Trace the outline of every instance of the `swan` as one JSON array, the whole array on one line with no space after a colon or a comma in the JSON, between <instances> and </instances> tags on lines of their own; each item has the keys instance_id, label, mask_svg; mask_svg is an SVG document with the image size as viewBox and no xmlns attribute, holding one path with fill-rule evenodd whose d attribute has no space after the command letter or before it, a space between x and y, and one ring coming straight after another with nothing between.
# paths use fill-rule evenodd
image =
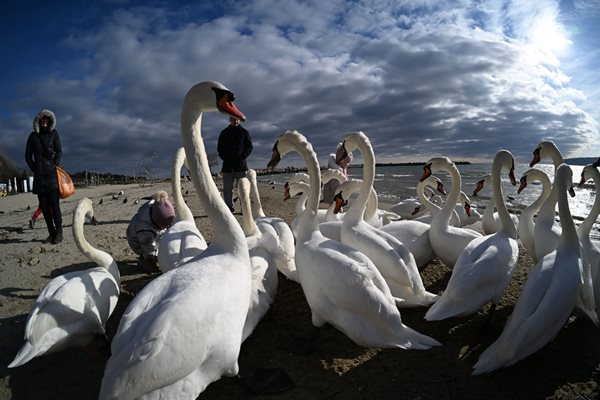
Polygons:
<instances>
[{"instance_id":1,"label":"swan","mask_svg":"<svg viewBox=\"0 0 600 400\"><path fill-rule=\"evenodd\" d=\"M353 206L347 211L342 224L341 239L342 243L349 245L360 251L370 258L386 280L393 295L404 300L400 305L405 307L427 305L436 301L437 295L427 292L424 286L413 255L404 244L393 236L366 223L363 217L368 199L374 180L375 159L373 149L367 136L362 131L345 135L342 146L346 153L351 153L355 148L361 152L363 159L363 180L359 194Z\"/></svg>"},{"instance_id":2,"label":"swan","mask_svg":"<svg viewBox=\"0 0 600 400\"><path fill-rule=\"evenodd\" d=\"M255 218L254 221L263 236L269 236L271 240L269 242L274 246L270 250L274 259L277 269L289 279L297 282L297 273L295 263L295 246L293 233L289 225L281 218L266 215L263 209L257 182L256 171L253 169L249 169L246 174L250 184L250 191L252 200L251 207L252 214Z\"/></svg>"},{"instance_id":3,"label":"swan","mask_svg":"<svg viewBox=\"0 0 600 400\"><path fill-rule=\"evenodd\" d=\"M582 222L577 229L577 233L582 246L583 268L583 277L584 281L578 304L578 308L582 310L596 325L600 325L598 319L598 310L600 310L600 247L596 241L592 241L590 237L590 231L597 218L600 213L600 199L596 194L592 208L588 216ZM583 186L587 180L593 179L596 193L600 192L600 173L592 163L584 167L582 171L579 186Z\"/></svg>"},{"instance_id":4,"label":"swan","mask_svg":"<svg viewBox=\"0 0 600 400\"><path fill-rule=\"evenodd\" d=\"M527 186L530 182L539 181L542 186L542 191L536 200L522 211L519 219L518 230L518 235L521 242L528 253L535 263L538 261L535 249L535 216L541 206L549 195L551 190L551 183L546 173L538 169L532 168L523 173L517 193L520 194Z\"/></svg>"},{"instance_id":5,"label":"swan","mask_svg":"<svg viewBox=\"0 0 600 400\"><path fill-rule=\"evenodd\" d=\"M490 200L487 204L481 217L481 227L484 234L489 235L494 233L502 226L498 212L495 212L496 206L495 197L492 192ZM478 181L474 190L472 196L478 196L478 193L486 187L492 187L491 174L487 174ZM510 214L510 217L516 228L519 222L517 216Z\"/></svg>"},{"instance_id":6,"label":"swan","mask_svg":"<svg viewBox=\"0 0 600 400\"><path fill-rule=\"evenodd\" d=\"M296 131L287 131L280 135L273 148L273 155L267 167L272 168L281 160L281 156L296 150L302 157L308 169L310 178L310 192L308 202L299 225L296 247L296 261L301 286L311 310L313 326L319 327L329 323L359 345L370 347L401 348L408 349L426 349L440 344L436 340L415 331L402 323L401 315L396 306L396 302L381 274L367 257L352 247L324 237L318 230L316 216L319 202L320 174L317 158L310 144L302 134Z\"/></svg>"},{"instance_id":7,"label":"swan","mask_svg":"<svg viewBox=\"0 0 600 400\"><path fill-rule=\"evenodd\" d=\"M83 230L85 217L93 218L92 200L83 197L77 204L74 212L72 228L75 243L81 252L98 266L89 269L66 273L49 281L38 297L27 319L25 330L25 342L14 359L7 367L12 368L22 365L36 357L60 351L71 346L83 346L90 343L96 335L104 335L106 322L116 306L120 291L120 276L117 264L108 253L94 248L86 241Z\"/></svg>"},{"instance_id":8,"label":"swan","mask_svg":"<svg viewBox=\"0 0 600 400\"><path fill-rule=\"evenodd\" d=\"M472 230L457 227L449 226L449 222L451 214L454 210L460 194L461 180L460 174L457 167L451 160L446 157L434 157L428 161L424 167L424 171L420 180L424 180L433 173L439 171L445 171L450 175L452 183L452 188L441 211L433 220L430 225L429 236L431 245L435 253L441 261L449 267L453 267L459 256L468 244L474 239L482 237L481 234Z\"/></svg>"},{"instance_id":9,"label":"swan","mask_svg":"<svg viewBox=\"0 0 600 400\"><path fill-rule=\"evenodd\" d=\"M177 150L173 165L172 176L172 190L173 198L177 215L174 223L160 238L158 242L158 261L160 269L163 273L184 263L199 254L207 248L207 244L204 238L197 228L193 215L183 198L181 191L181 169L185 163L186 159L185 149L182 147Z\"/></svg>"},{"instance_id":10,"label":"swan","mask_svg":"<svg viewBox=\"0 0 600 400\"><path fill-rule=\"evenodd\" d=\"M554 339L566 322L575 307L582 283L582 266L581 247L569 208L567 192L573 196L572 181L572 171L568 165L562 163L556 171L555 186L557 190L559 213L562 229L561 239L555 250L541 259L530 272L527 281L503 330L498 339L483 352L474 366L473 374L476 375L490 372L499 368L509 366L534 353Z\"/></svg>"},{"instance_id":11,"label":"swan","mask_svg":"<svg viewBox=\"0 0 600 400\"><path fill-rule=\"evenodd\" d=\"M455 206L455 210L459 218L459 227L464 227L468 225L471 225L481 220L482 216L478 211L471 206L471 201L467 195L462 190L459 194L458 202Z\"/></svg>"},{"instance_id":12,"label":"swan","mask_svg":"<svg viewBox=\"0 0 600 400\"><path fill-rule=\"evenodd\" d=\"M242 341L249 337L259 322L269 309L275 298L278 285L277 269L272 249L277 248L278 244L272 236L262 234L253 217L250 200L251 192L251 181L246 177L238 179L238 193L242 211L242 227L247 238L252 272L252 289L249 309L245 322L242 337Z\"/></svg>"},{"instance_id":13,"label":"swan","mask_svg":"<svg viewBox=\"0 0 600 400\"><path fill-rule=\"evenodd\" d=\"M394 221L380 228L382 231L391 235L402 242L412 253L418 268L422 267L432 260L435 256L429 240L429 223L422 221L420 217L413 220L406 220ZM441 194L446 194L442 182L436 177L432 175L417 185L417 195L423 205L430 209L432 214L428 215L432 218L442 208L437 205L432 203L424 194L427 185L435 187Z\"/></svg>"},{"instance_id":14,"label":"swan","mask_svg":"<svg viewBox=\"0 0 600 400\"><path fill-rule=\"evenodd\" d=\"M457 260L446 288L438 301L430 307L425 316L429 321L446 319L450 317L470 315L487 303L492 302L491 317L508 284L516 266L518 255L517 230L511 220L503 198L501 175L502 169L508 169L511 183L516 184L514 173L514 162L512 154L505 150L500 150L495 155L492 167L492 179L495 201L502 224L500 229L496 233L471 240Z\"/></svg>"},{"instance_id":15,"label":"swan","mask_svg":"<svg viewBox=\"0 0 600 400\"><path fill-rule=\"evenodd\" d=\"M540 260L544 255L548 254L554 250L560 239L561 231L560 225L556 223L555 212L557 202L555 185L556 183L556 170L564 161L561 153L553 141L543 141L538 144L533 152L533 157L529 167L532 167L543 159L550 158L554 164L555 172L554 184L548 196L541 206L539 210L534 228L536 258Z\"/></svg>"},{"instance_id":16,"label":"swan","mask_svg":"<svg viewBox=\"0 0 600 400\"><path fill-rule=\"evenodd\" d=\"M239 370L237 361L242 340L243 327L248 312L251 293L251 270L247 242L241 227L224 202L212 178L201 133L201 118L204 111L216 111L245 121L244 115L235 107L233 94L219 82L206 81L195 85L185 94L181 115L181 133L190 172L199 200L214 228L213 238L206 250L186 263L154 279L140 291L126 309L112 343L112 354L106 365L98 399L161 398L194 399L212 382L224 375L235 376Z\"/></svg>"}]
</instances>

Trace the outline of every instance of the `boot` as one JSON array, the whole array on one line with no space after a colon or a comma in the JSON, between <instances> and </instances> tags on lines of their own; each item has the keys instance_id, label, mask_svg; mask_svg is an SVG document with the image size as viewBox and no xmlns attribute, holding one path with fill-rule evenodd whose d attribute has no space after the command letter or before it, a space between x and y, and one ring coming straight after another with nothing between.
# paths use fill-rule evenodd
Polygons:
<instances>
[{"instance_id":1,"label":"boot","mask_svg":"<svg viewBox=\"0 0 600 400\"><path fill-rule=\"evenodd\" d=\"M58 228L60 229L57 229L56 234L53 239L52 242L54 244L58 244L62 242L63 240L63 235L62 228Z\"/></svg>"}]
</instances>

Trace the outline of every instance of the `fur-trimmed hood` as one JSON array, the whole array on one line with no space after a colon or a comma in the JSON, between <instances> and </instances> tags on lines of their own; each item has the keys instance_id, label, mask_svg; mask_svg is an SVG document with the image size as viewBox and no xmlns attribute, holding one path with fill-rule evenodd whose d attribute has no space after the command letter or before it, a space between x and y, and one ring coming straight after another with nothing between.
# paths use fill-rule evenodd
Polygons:
<instances>
[{"instance_id":1,"label":"fur-trimmed hood","mask_svg":"<svg viewBox=\"0 0 600 400\"><path fill-rule=\"evenodd\" d=\"M55 114L51 111L46 109L42 109L36 116L33 121L33 128L36 133L40 133L39 126L39 122L41 118L45 116L50 118L51 119L51 123L49 127L50 132L54 130L56 126L56 119Z\"/></svg>"}]
</instances>

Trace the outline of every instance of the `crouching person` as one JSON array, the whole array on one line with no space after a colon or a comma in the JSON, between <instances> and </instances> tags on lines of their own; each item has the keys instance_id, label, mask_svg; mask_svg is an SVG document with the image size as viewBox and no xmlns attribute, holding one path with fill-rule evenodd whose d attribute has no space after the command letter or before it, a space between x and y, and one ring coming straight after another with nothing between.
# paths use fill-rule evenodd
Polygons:
<instances>
[{"instance_id":1,"label":"crouching person","mask_svg":"<svg viewBox=\"0 0 600 400\"><path fill-rule=\"evenodd\" d=\"M167 192L161 190L154 195L152 199L141 206L131 220L126 231L126 237L131 248L136 254L140 256L138 264L139 268L146 272L151 272L158 271L157 257L158 249L157 240L173 222L175 218L175 211L172 203L168 200L168 196Z\"/></svg>"}]
</instances>

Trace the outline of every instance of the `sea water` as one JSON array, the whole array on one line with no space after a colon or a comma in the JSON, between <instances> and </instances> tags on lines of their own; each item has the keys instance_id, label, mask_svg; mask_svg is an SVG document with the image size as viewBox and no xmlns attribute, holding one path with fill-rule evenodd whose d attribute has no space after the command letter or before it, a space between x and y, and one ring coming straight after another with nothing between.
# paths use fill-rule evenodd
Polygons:
<instances>
[{"instance_id":1,"label":"sea water","mask_svg":"<svg viewBox=\"0 0 600 400\"><path fill-rule=\"evenodd\" d=\"M374 187L380 200L389 204L394 204L404 199L416 196L416 188L423 171L423 165L393 165L376 167ZM542 187L539 182L531 183L518 195L517 191L521 175L530 168L527 164L515 164L515 170L516 186L512 186L506 172L502 174L503 189L507 206L512 212L518 215L523 209L535 201L541 195ZM482 214L492 195L491 187L487 187L476 196L472 196L476 183L486 175L491 173L491 164L475 164L457 164L461 176L462 189L470 198L472 206L476 208L478 212ZM576 196L569 199L570 211L577 226L588 216L592 207L596 194L595 188L591 179L582 187L578 188L583 166L571 165ZM282 186L292 174L272 174L259 177L260 181ZM550 164L538 164L534 167L546 172L552 183L554 175L554 166ZM435 175L444 182L446 192L450 193L451 187L450 176L442 172ZM350 179L362 179L362 167L353 167L348 170ZM591 238L600 239L600 225L596 222L591 232Z\"/></svg>"}]
</instances>

